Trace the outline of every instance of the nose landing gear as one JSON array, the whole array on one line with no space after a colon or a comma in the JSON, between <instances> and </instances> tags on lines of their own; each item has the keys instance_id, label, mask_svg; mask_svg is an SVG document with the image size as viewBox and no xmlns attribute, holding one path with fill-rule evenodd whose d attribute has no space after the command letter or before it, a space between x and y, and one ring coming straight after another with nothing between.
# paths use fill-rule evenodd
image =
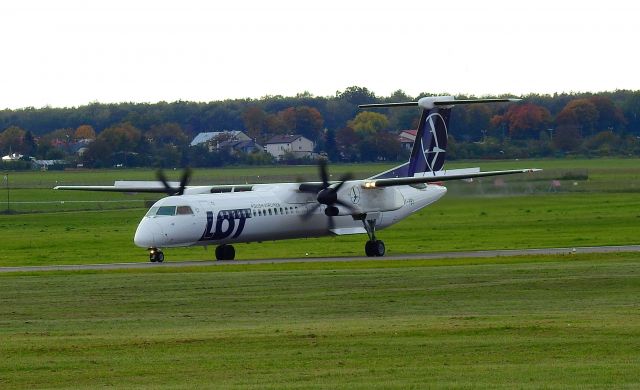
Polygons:
<instances>
[{"instance_id":1,"label":"nose landing gear","mask_svg":"<svg viewBox=\"0 0 640 390\"><path fill-rule=\"evenodd\" d=\"M162 251L157 248L149 248L149 258L150 262L155 262L162 263L164 260L164 255Z\"/></svg>"}]
</instances>

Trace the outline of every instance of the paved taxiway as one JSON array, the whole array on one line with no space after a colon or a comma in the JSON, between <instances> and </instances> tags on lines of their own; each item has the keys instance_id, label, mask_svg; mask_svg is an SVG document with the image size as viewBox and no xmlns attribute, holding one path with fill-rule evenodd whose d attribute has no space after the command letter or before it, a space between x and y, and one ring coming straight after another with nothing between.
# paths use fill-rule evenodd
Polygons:
<instances>
[{"instance_id":1,"label":"paved taxiway","mask_svg":"<svg viewBox=\"0 0 640 390\"><path fill-rule=\"evenodd\" d=\"M508 256L577 254L585 253L640 252L640 245L628 245L626 246L608 246L561 248L528 249L512 250L500 250L457 252L446 252L417 254L395 255L380 257L341 257L317 258L313 257L278 259L243 260L221 261L183 261L159 263L142 262L130 263L97 264L75 265L27 266L18 267L0 267L0 272L28 272L51 271L92 270L141 269L167 267L171 268L199 266L226 266L246 264L264 264L306 262L342 262L357 261L390 260L442 259L453 258L484 258Z\"/></svg>"}]
</instances>

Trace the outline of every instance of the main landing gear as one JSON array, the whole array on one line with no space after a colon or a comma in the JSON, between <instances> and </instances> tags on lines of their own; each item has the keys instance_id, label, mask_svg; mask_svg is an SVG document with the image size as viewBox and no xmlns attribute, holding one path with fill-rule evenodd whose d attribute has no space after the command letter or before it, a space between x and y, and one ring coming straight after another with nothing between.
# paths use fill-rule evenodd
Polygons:
<instances>
[{"instance_id":1,"label":"main landing gear","mask_svg":"<svg viewBox=\"0 0 640 390\"><path fill-rule=\"evenodd\" d=\"M164 260L164 255L162 251L157 248L149 248L149 258L150 262L155 262L162 263Z\"/></svg>"},{"instance_id":2,"label":"main landing gear","mask_svg":"<svg viewBox=\"0 0 640 390\"><path fill-rule=\"evenodd\" d=\"M217 246L215 252L217 261L218 260L234 260L235 256L235 250L233 246L228 244L224 244Z\"/></svg>"},{"instance_id":3,"label":"main landing gear","mask_svg":"<svg viewBox=\"0 0 640 390\"><path fill-rule=\"evenodd\" d=\"M369 238L365 245L365 252L368 257L380 257L384 256L386 250L384 242L376 239L375 232L376 219L367 219L365 215L362 221Z\"/></svg>"}]
</instances>

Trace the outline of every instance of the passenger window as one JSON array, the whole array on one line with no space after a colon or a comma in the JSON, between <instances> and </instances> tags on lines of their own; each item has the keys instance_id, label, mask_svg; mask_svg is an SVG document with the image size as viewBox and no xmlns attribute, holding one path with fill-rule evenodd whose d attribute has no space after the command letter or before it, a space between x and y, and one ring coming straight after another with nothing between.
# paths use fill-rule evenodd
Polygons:
<instances>
[{"instance_id":1,"label":"passenger window","mask_svg":"<svg viewBox=\"0 0 640 390\"><path fill-rule=\"evenodd\" d=\"M272 215L272 209L268 209L269 215Z\"/></svg>"},{"instance_id":2,"label":"passenger window","mask_svg":"<svg viewBox=\"0 0 640 390\"><path fill-rule=\"evenodd\" d=\"M193 215L193 212L190 206L178 206L177 209L177 215Z\"/></svg>"},{"instance_id":3,"label":"passenger window","mask_svg":"<svg viewBox=\"0 0 640 390\"><path fill-rule=\"evenodd\" d=\"M158 208L156 215L159 216L171 216L175 215L176 211L176 206L162 206Z\"/></svg>"}]
</instances>

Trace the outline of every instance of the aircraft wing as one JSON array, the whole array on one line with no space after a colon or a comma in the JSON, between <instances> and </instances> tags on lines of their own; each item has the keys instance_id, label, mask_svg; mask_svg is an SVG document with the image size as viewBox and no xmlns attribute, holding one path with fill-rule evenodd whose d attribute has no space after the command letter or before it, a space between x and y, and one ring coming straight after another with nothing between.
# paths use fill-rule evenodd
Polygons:
<instances>
[{"instance_id":1,"label":"aircraft wing","mask_svg":"<svg viewBox=\"0 0 640 390\"><path fill-rule=\"evenodd\" d=\"M517 169L513 170L490 171L482 172L475 172L461 173L455 172L451 174L443 173L443 174L409 177L374 179L368 180L364 182L364 187L369 188L388 187L392 186L428 183L456 180L469 179L482 177L537 172L542 170L540 169Z\"/></svg>"},{"instance_id":2,"label":"aircraft wing","mask_svg":"<svg viewBox=\"0 0 640 390\"><path fill-rule=\"evenodd\" d=\"M113 186L56 186L53 190L67 190L90 191L114 192L127 193L152 193L167 194L167 189L161 182L155 181L116 181ZM200 186L186 186L184 192L186 194L218 193L225 192L233 192L250 191L253 185L222 185ZM168 182L169 186L174 188L179 186L180 182Z\"/></svg>"},{"instance_id":3,"label":"aircraft wing","mask_svg":"<svg viewBox=\"0 0 640 390\"><path fill-rule=\"evenodd\" d=\"M69 190L92 191L115 192L140 193L166 193L167 191L165 186L161 182L155 181L115 181L114 186L77 186L73 185L67 186L58 186L54 187L54 190ZM179 182L168 182L172 186L178 186Z\"/></svg>"}]
</instances>

